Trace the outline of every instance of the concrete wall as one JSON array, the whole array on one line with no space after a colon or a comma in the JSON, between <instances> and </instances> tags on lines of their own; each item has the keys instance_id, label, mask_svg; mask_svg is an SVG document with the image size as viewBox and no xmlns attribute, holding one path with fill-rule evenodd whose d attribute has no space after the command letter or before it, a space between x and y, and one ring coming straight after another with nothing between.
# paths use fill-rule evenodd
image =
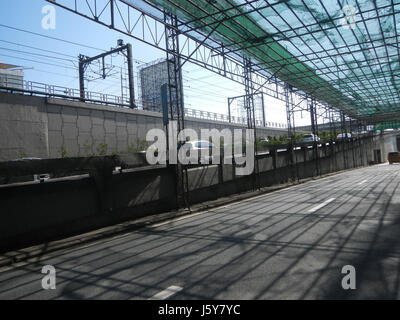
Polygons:
<instances>
[{"instance_id":1,"label":"concrete wall","mask_svg":"<svg viewBox=\"0 0 400 320\"><path fill-rule=\"evenodd\" d=\"M388 133L390 134L385 134L379 135L374 138L374 141L373 150L380 150L381 152L382 157L382 161L386 162L387 160L387 155L389 152L393 152L398 151L397 144L397 136L394 134L392 134Z\"/></svg>"},{"instance_id":2,"label":"concrete wall","mask_svg":"<svg viewBox=\"0 0 400 320\"><path fill-rule=\"evenodd\" d=\"M0 161L10 160L27 155L35 157L48 157L49 153L49 145L48 136L49 130L46 110L46 106L43 99L30 97L16 96L9 94L0 93Z\"/></svg>"},{"instance_id":3,"label":"concrete wall","mask_svg":"<svg viewBox=\"0 0 400 320\"><path fill-rule=\"evenodd\" d=\"M65 100L26 96L0 92L0 162L25 157L56 158L63 156L73 157L78 156L99 155L125 152L140 147L140 142L145 140L146 132L153 128L162 128L162 117L160 113L70 101ZM186 128L194 128L200 135L200 128L209 129L215 128L220 130L224 128L245 128L242 126L223 122L190 118L186 118L185 123ZM257 130L259 136L277 136L286 134L286 130L271 128L261 128Z\"/></svg>"},{"instance_id":4,"label":"concrete wall","mask_svg":"<svg viewBox=\"0 0 400 320\"><path fill-rule=\"evenodd\" d=\"M142 171L128 170L122 174L113 174L112 178L106 189L102 191L97 187L95 180L86 175L73 178L56 179L48 183L37 184L30 183L0 186L0 251L49 240L91 230L126 220L169 210L175 206L175 193L173 171L165 168Z\"/></svg>"},{"instance_id":5,"label":"concrete wall","mask_svg":"<svg viewBox=\"0 0 400 320\"><path fill-rule=\"evenodd\" d=\"M175 177L174 168L131 169L111 175L103 180L94 179L86 175L75 177L50 180L44 183L28 183L0 186L0 251L4 251L80 233L127 220L170 210L176 208L175 195ZM316 159L316 150L305 148L296 151L294 157L298 167L290 165L290 154L284 151L258 157L260 172L258 176L237 176L233 165L212 165L188 169L189 189L189 199L192 204L250 190L258 184L262 187L275 185L299 178L312 177L321 174L368 164L372 159L371 153L365 151L371 148L372 137L361 141L321 147L318 150L318 163Z\"/></svg>"}]
</instances>

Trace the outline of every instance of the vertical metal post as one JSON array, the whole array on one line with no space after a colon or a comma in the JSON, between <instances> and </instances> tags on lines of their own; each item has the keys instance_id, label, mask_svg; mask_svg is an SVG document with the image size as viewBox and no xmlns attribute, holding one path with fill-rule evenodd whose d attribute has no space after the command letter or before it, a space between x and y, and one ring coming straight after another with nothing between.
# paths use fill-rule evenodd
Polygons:
<instances>
[{"instance_id":1,"label":"vertical metal post","mask_svg":"<svg viewBox=\"0 0 400 320\"><path fill-rule=\"evenodd\" d=\"M168 126L169 122L168 111L168 84L166 83L161 86L161 97L163 116L163 124L165 128L166 138L166 163L168 167L169 165L169 130Z\"/></svg>"},{"instance_id":2,"label":"vertical metal post","mask_svg":"<svg viewBox=\"0 0 400 320\"><path fill-rule=\"evenodd\" d=\"M133 65L132 45L128 43L127 48L127 57L128 73L129 83L129 87L130 101L129 99L130 104L130 108L135 108L135 99L134 84Z\"/></svg>"},{"instance_id":3,"label":"vertical metal post","mask_svg":"<svg viewBox=\"0 0 400 320\"><path fill-rule=\"evenodd\" d=\"M179 36L177 32L177 17L164 11L165 31L168 79L168 98L171 116L171 119L176 119L177 123L177 129L178 133L184 129L184 109L183 92L182 77L179 46ZM184 207L190 209L188 179L187 168L178 162L175 167L175 177L177 208ZM177 139L177 136L172 138Z\"/></svg>"},{"instance_id":4,"label":"vertical metal post","mask_svg":"<svg viewBox=\"0 0 400 320\"><path fill-rule=\"evenodd\" d=\"M263 127L267 126L266 125L265 107L264 104L264 94L261 90L261 99L262 109L263 123Z\"/></svg>"},{"instance_id":5,"label":"vertical metal post","mask_svg":"<svg viewBox=\"0 0 400 320\"><path fill-rule=\"evenodd\" d=\"M231 123L231 105L232 99L228 97L228 115L229 123Z\"/></svg>"},{"instance_id":6,"label":"vertical metal post","mask_svg":"<svg viewBox=\"0 0 400 320\"><path fill-rule=\"evenodd\" d=\"M299 182L300 178L298 164L297 158L296 145L296 129L294 113L295 113L294 106L293 94L293 90L291 86L290 89L289 94L290 100L290 104L292 107L292 124L293 144L293 159L295 168L296 176L296 177Z\"/></svg>"},{"instance_id":7,"label":"vertical metal post","mask_svg":"<svg viewBox=\"0 0 400 320\"><path fill-rule=\"evenodd\" d=\"M286 110L287 118L288 134L289 142L287 151L288 153L288 162L291 173L292 180L295 180L297 175L297 179L299 179L298 169L297 164L297 160L295 164L294 158L295 150L294 151L295 145L295 138L294 117L293 102L292 91L292 87L286 83L284 88L285 98Z\"/></svg>"},{"instance_id":8,"label":"vertical metal post","mask_svg":"<svg viewBox=\"0 0 400 320\"><path fill-rule=\"evenodd\" d=\"M341 114L341 125L342 137L341 141L342 147L343 157L344 165L344 169L347 169L347 159L345 147L345 143L347 138L347 132L345 122L345 116L342 111ZM344 134L344 139L343 137Z\"/></svg>"},{"instance_id":9,"label":"vertical metal post","mask_svg":"<svg viewBox=\"0 0 400 320\"><path fill-rule=\"evenodd\" d=\"M285 95L285 100L287 119L287 124L288 138L291 139L292 139L292 120L291 122L292 116L292 112L289 101L289 85L286 84L284 89Z\"/></svg>"},{"instance_id":10,"label":"vertical metal post","mask_svg":"<svg viewBox=\"0 0 400 320\"><path fill-rule=\"evenodd\" d=\"M116 0L110 0L110 14L111 18L110 16L111 21L110 28L113 29L114 29L115 25L115 21L114 8L114 4L115 6L114 1Z\"/></svg>"},{"instance_id":11,"label":"vertical metal post","mask_svg":"<svg viewBox=\"0 0 400 320\"><path fill-rule=\"evenodd\" d=\"M84 58L81 54L79 57L79 80L80 96L80 100L84 102L85 100L85 91L84 78L85 66L84 61L83 63Z\"/></svg>"},{"instance_id":12,"label":"vertical metal post","mask_svg":"<svg viewBox=\"0 0 400 320\"><path fill-rule=\"evenodd\" d=\"M330 148L330 154L332 170L329 171L335 171L337 170L336 156L335 151L335 147L334 142L336 135L336 125L334 121L334 118L333 113L331 108L329 106L328 112L329 120L330 138L329 142ZM334 166L334 170L333 169Z\"/></svg>"},{"instance_id":13,"label":"vertical metal post","mask_svg":"<svg viewBox=\"0 0 400 320\"><path fill-rule=\"evenodd\" d=\"M359 160L360 166L364 166L364 163L362 153L362 137L361 133L362 129L361 128L361 124L360 120L357 120L357 142L358 150Z\"/></svg>"},{"instance_id":14,"label":"vertical metal post","mask_svg":"<svg viewBox=\"0 0 400 320\"><path fill-rule=\"evenodd\" d=\"M256 123L254 105L254 88L252 78L252 69L251 60L245 57L244 59L245 93L244 100L245 98L245 106L247 113L247 121L248 129L254 129L254 160L253 183L253 189L257 188L260 189L260 184L259 169L257 155L257 144Z\"/></svg>"},{"instance_id":15,"label":"vertical metal post","mask_svg":"<svg viewBox=\"0 0 400 320\"><path fill-rule=\"evenodd\" d=\"M355 152L354 147L354 140L353 133L352 120L351 118L349 119L350 125L350 132L351 138L350 138L352 153L353 164L353 168L357 167L356 166Z\"/></svg>"},{"instance_id":16,"label":"vertical metal post","mask_svg":"<svg viewBox=\"0 0 400 320\"><path fill-rule=\"evenodd\" d=\"M309 105L311 120L311 127L313 135L316 136L318 132L316 120L316 106L314 98L312 98ZM317 176L318 175L320 174L319 163L318 141L313 141L313 146L315 158L316 172Z\"/></svg>"},{"instance_id":17,"label":"vertical metal post","mask_svg":"<svg viewBox=\"0 0 400 320\"><path fill-rule=\"evenodd\" d=\"M226 77L226 58L225 53L224 44L222 41L221 46L223 61L223 65L224 77Z\"/></svg>"}]
</instances>

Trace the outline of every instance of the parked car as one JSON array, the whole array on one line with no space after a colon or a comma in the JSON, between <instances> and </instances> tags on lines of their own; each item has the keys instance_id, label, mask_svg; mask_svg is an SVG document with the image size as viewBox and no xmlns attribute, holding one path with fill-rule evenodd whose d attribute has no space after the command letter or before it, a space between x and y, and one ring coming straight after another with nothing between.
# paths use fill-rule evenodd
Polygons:
<instances>
[{"instance_id":1,"label":"parked car","mask_svg":"<svg viewBox=\"0 0 400 320\"><path fill-rule=\"evenodd\" d=\"M352 134L350 133L341 133L337 135L336 140L343 140L347 138L347 139L351 139L352 138Z\"/></svg>"},{"instance_id":2,"label":"parked car","mask_svg":"<svg viewBox=\"0 0 400 320\"><path fill-rule=\"evenodd\" d=\"M320 139L317 135L311 134L307 134L303 136L302 141L305 142L311 142L318 141L316 142L320 141Z\"/></svg>"},{"instance_id":3,"label":"parked car","mask_svg":"<svg viewBox=\"0 0 400 320\"><path fill-rule=\"evenodd\" d=\"M366 131L360 131L358 132L353 132L352 135L353 138L359 138L364 136L369 133Z\"/></svg>"},{"instance_id":4,"label":"parked car","mask_svg":"<svg viewBox=\"0 0 400 320\"><path fill-rule=\"evenodd\" d=\"M400 163L400 153L398 152L389 152L388 155L388 160L389 164L396 163Z\"/></svg>"}]
</instances>

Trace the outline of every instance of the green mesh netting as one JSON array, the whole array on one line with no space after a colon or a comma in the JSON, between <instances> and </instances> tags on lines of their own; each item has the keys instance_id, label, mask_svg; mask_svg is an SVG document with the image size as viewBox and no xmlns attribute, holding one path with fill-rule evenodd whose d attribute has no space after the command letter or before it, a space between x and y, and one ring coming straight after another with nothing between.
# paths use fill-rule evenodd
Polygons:
<instances>
[{"instance_id":1,"label":"green mesh netting","mask_svg":"<svg viewBox=\"0 0 400 320\"><path fill-rule=\"evenodd\" d=\"M318 99L358 117L370 117L400 110L400 71L399 60L400 0L360 0L356 1L318 0L263 1L241 0L149 0L154 4L165 8L193 26L206 33L217 27L211 38L223 42L231 49L241 49L241 53L245 55L296 88L311 94Z\"/></svg>"},{"instance_id":2,"label":"green mesh netting","mask_svg":"<svg viewBox=\"0 0 400 320\"><path fill-rule=\"evenodd\" d=\"M395 120L397 121L393 121L381 122L374 125L374 129L375 131L378 130L391 129L395 129L400 128L400 120Z\"/></svg>"}]
</instances>

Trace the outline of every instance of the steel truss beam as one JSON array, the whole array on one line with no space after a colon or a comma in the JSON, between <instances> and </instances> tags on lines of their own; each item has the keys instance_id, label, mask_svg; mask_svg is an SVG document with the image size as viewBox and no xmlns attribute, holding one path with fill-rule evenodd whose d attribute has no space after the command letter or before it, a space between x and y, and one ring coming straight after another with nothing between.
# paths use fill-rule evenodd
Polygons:
<instances>
[{"instance_id":1,"label":"steel truss beam","mask_svg":"<svg viewBox=\"0 0 400 320\"><path fill-rule=\"evenodd\" d=\"M294 60L314 65L320 75L328 78L334 89L346 93L332 98L329 102L353 118L368 118L375 105L383 105L390 111L400 113L400 107L396 103L400 96L396 90L392 90L389 80L394 83L394 77L388 79L388 72L393 73L391 69L380 74L374 73L372 67L379 67L382 71L382 62L378 59L372 60L364 52L363 46L371 45L375 53L382 48L386 50L386 58L396 58L388 52L386 46L399 46L392 42L398 39L384 34L380 19L392 16L395 11L393 2L363 11L357 4L364 25L378 17L382 39L371 38L370 34L364 39L357 39L357 43L338 45L319 51L312 49L302 37L310 35L315 41L318 33L337 32L341 16L331 16L323 3L320 4L332 23L327 24L321 23L310 9L308 13L314 17L307 24L297 16L296 10L288 6L291 11L303 24L294 27L285 22L284 28L258 37L249 31L249 37L236 38L232 43L225 43L210 36L221 26L230 30L239 37L240 33L227 23L235 22L238 28L245 28L236 18L257 13L267 23L272 24L269 17L264 15L264 9L268 9L284 20L279 10L287 1L277 1L272 4L253 0L246 0L243 4L225 0L230 7L222 9L211 1L212 13L198 6L199 14L194 15L176 2L172 5L187 15L185 21L181 20L174 26L169 26L177 31L181 44L180 50L176 53L184 62L188 61L234 81L245 84L245 67L238 51L254 48L257 52L254 58L261 61L252 61L252 82L270 96L285 101L284 84L274 76L285 77L285 70L276 70L284 64L293 65L295 62L282 56L272 59L268 65L269 71L262 67L263 60L259 46L275 43L282 44L289 42L298 49L294 40L299 39L309 50L298 50ZM163 39L165 34L163 25L167 23L163 18L163 11L150 1L104 0L79 1L63 0L45 0L49 2L157 48L166 51ZM358 64L368 63L369 70L362 69L362 74L358 75L346 64L334 60L342 55L344 50L353 56L357 52L364 54L364 59L357 59ZM321 59L322 64L316 65L314 56L320 56L334 63L335 68L348 73L346 80L337 80L337 71ZM301 81L302 77L308 78L301 72L289 75L290 81ZM373 81L383 80L383 85L378 90ZM187 0L191 6L196 6L195 0ZM305 92L296 92L304 97ZM315 94L322 88L315 88ZM371 116L371 122L376 120ZM324 93L319 92L320 97Z\"/></svg>"},{"instance_id":2,"label":"steel truss beam","mask_svg":"<svg viewBox=\"0 0 400 320\"><path fill-rule=\"evenodd\" d=\"M120 32L137 40L164 51L168 54L197 65L231 80L244 85L251 85L253 93L262 92L269 96L286 102L285 83L276 78L279 70L272 74L263 69L255 68L258 64L249 60L251 64L251 77L246 76L246 65L235 52L228 54L224 44L211 41L210 37L216 28L212 29L208 34L195 30L191 33L180 30L186 23L176 19L175 25L164 18L164 12L145 1L136 4L122 0L94 0L90 2L85 1L78 5L78 1L59 0L55 2L51 0L45 0L74 13ZM181 44L178 50L170 51L166 46L166 30L174 30ZM308 95L293 87L291 91L294 96L292 101L300 106L306 99ZM348 115L354 118L358 115L352 110L347 110ZM322 102L314 102L326 109L332 108ZM307 111L307 107L301 109ZM214 26L219 24L214 22ZM153 14L149 14L152 10Z\"/></svg>"},{"instance_id":3,"label":"steel truss beam","mask_svg":"<svg viewBox=\"0 0 400 320\"><path fill-rule=\"evenodd\" d=\"M147 7L158 13L160 17L150 14L138 5L122 0L98 0L86 1L79 4L77 1L61 0L45 0L51 3L85 18L117 31L127 36L161 50L167 52L165 37L166 28L176 31L181 45L179 51L169 53L178 56L184 61L190 62L233 81L245 85L246 80L244 63L238 54L226 54L225 44L214 42L209 38L214 29L209 34L205 34L197 30L192 31L197 35L185 34L178 27L185 24L177 18L177 25L172 25L164 19L164 12L148 3L141 1ZM277 71L273 74L263 69L255 69L252 61L252 76L250 80L255 91L262 91L269 96L285 102L284 82L276 78ZM302 91L296 91L297 95L306 96Z\"/></svg>"},{"instance_id":4,"label":"steel truss beam","mask_svg":"<svg viewBox=\"0 0 400 320\"><path fill-rule=\"evenodd\" d=\"M166 52L165 41L165 27L175 30L179 36L181 44L180 50L172 54L178 55L183 59L228 78L239 83L244 84L244 67L241 62L226 55L220 47L220 44L215 43L215 48L204 42L210 35L199 34L198 39L190 35L185 35L178 29L177 25L172 25L168 22L146 12L137 6L122 0L94 0L91 2L84 2L80 6L76 1L72 2L67 0L59 0L55 2L51 0L45 0L69 11L126 35L151 46ZM99 11L95 8L101 8L102 6L103 10ZM165 13L157 8L162 14Z\"/></svg>"}]
</instances>

